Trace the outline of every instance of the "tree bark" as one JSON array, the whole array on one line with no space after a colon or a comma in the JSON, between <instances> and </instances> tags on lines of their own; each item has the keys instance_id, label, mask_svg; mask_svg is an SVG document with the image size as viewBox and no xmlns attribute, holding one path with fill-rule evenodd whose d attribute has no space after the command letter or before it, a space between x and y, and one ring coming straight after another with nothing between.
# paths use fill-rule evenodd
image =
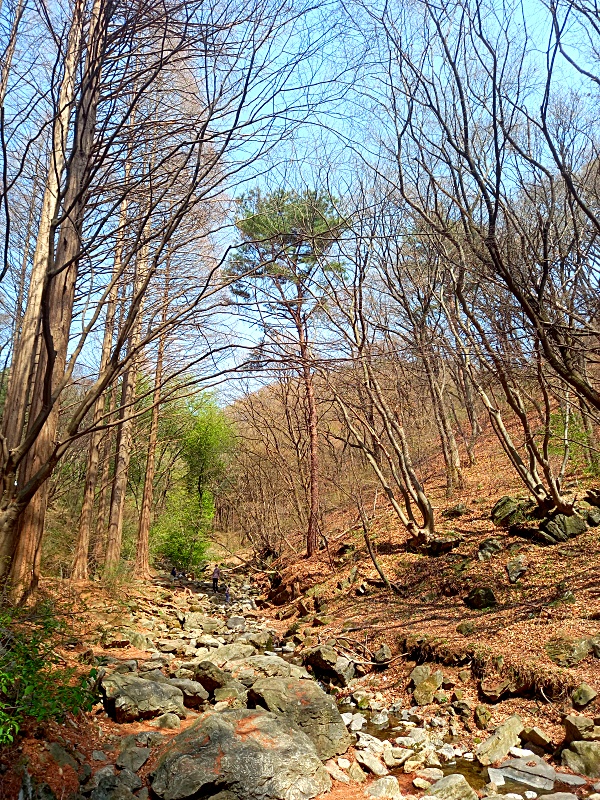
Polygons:
<instances>
[{"instance_id":1,"label":"tree bark","mask_svg":"<svg viewBox=\"0 0 600 800\"><path fill-rule=\"evenodd\" d=\"M147 579L151 578L149 558L149 532L150 528L154 493L154 485L156 458L156 450L158 435L159 413L164 352L167 337L163 331L160 337L158 346L154 380L153 403L147 457L147 461L136 549L135 574L138 579ZM166 320L169 295L169 260L168 257L165 266L165 279L163 297L162 320L163 326Z\"/></svg>"},{"instance_id":2,"label":"tree bark","mask_svg":"<svg viewBox=\"0 0 600 800\"><path fill-rule=\"evenodd\" d=\"M19 473L20 486L36 479L51 459L55 446L59 412L56 394L60 394L65 369L80 251L81 235L86 198L86 187L94 140L100 76L105 40L106 16L102 0L96 0L92 9L88 39L88 51L82 84L81 96L76 113L73 147L70 159L64 198L64 217L59 226L55 218L50 225L50 243L58 231L58 240L54 260L51 247L41 295L42 327L42 345L36 371L28 430L34 433L42 419L41 428L25 457ZM10 591L13 599L23 602L38 585L45 514L48 497L48 484L43 482L28 502L19 520L16 542L9 575Z\"/></svg>"}]
</instances>

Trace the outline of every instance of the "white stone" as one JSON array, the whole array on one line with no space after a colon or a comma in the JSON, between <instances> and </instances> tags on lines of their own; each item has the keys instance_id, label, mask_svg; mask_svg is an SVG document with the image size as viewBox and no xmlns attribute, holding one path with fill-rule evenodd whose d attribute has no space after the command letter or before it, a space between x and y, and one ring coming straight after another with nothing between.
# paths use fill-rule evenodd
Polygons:
<instances>
[{"instance_id":1,"label":"white stone","mask_svg":"<svg viewBox=\"0 0 600 800\"><path fill-rule=\"evenodd\" d=\"M521 748L514 746L509 749L509 753L514 756L518 758L527 758L535 755L532 750L526 749Z\"/></svg>"},{"instance_id":2,"label":"white stone","mask_svg":"<svg viewBox=\"0 0 600 800\"><path fill-rule=\"evenodd\" d=\"M337 758L337 763L340 768L346 770L351 766L351 762L347 759L342 757Z\"/></svg>"},{"instance_id":3,"label":"white stone","mask_svg":"<svg viewBox=\"0 0 600 800\"><path fill-rule=\"evenodd\" d=\"M350 725L354 716L352 712L346 712L342 714L341 713L342 720L346 726Z\"/></svg>"},{"instance_id":4,"label":"white stone","mask_svg":"<svg viewBox=\"0 0 600 800\"><path fill-rule=\"evenodd\" d=\"M488 774L490 782L494 783L498 787L505 785L505 780L504 776L500 770L488 767Z\"/></svg>"},{"instance_id":5,"label":"white stone","mask_svg":"<svg viewBox=\"0 0 600 800\"><path fill-rule=\"evenodd\" d=\"M536 800L537 796L538 796L536 792L529 790L528 790L524 792L524 797L528 799L526 800Z\"/></svg>"},{"instance_id":6,"label":"white stone","mask_svg":"<svg viewBox=\"0 0 600 800\"><path fill-rule=\"evenodd\" d=\"M474 759L474 754L471 752L465 752L462 757L466 760L469 761L473 761Z\"/></svg>"},{"instance_id":7,"label":"white stone","mask_svg":"<svg viewBox=\"0 0 600 800\"><path fill-rule=\"evenodd\" d=\"M354 713L350 722L350 731L359 731L363 728L366 723L366 719L363 715L359 713Z\"/></svg>"}]
</instances>

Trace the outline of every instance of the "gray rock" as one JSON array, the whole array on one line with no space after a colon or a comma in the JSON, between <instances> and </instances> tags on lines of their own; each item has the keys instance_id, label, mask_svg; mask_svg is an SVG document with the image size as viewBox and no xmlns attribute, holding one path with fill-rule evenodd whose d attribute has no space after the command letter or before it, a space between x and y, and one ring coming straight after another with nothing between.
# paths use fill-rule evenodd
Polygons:
<instances>
[{"instance_id":1,"label":"gray rock","mask_svg":"<svg viewBox=\"0 0 600 800\"><path fill-rule=\"evenodd\" d=\"M141 788L142 784L141 780L134 772L127 768L123 768L118 774L117 778L119 785L128 788L131 792Z\"/></svg>"},{"instance_id":2,"label":"gray rock","mask_svg":"<svg viewBox=\"0 0 600 800\"><path fill-rule=\"evenodd\" d=\"M525 556L519 555L514 558L509 560L506 565L506 569L510 583L514 584L526 573L528 568L526 564Z\"/></svg>"},{"instance_id":3,"label":"gray rock","mask_svg":"<svg viewBox=\"0 0 600 800\"><path fill-rule=\"evenodd\" d=\"M239 681L233 680L223 687L214 690L214 697L216 702L227 702L230 707L235 708L246 708L247 704L248 694L246 687Z\"/></svg>"},{"instance_id":4,"label":"gray rock","mask_svg":"<svg viewBox=\"0 0 600 800\"><path fill-rule=\"evenodd\" d=\"M555 770L538 756L532 755L528 757L512 759L504 763L500 766L499 770L505 778L518 782L539 790L550 791L554 788L554 783L556 776Z\"/></svg>"},{"instance_id":5,"label":"gray rock","mask_svg":"<svg viewBox=\"0 0 600 800\"><path fill-rule=\"evenodd\" d=\"M499 499L492 509L491 514L491 520L496 527L509 528L513 525L523 521L525 518L527 504L511 496L505 496Z\"/></svg>"},{"instance_id":6,"label":"gray rock","mask_svg":"<svg viewBox=\"0 0 600 800\"><path fill-rule=\"evenodd\" d=\"M549 752L553 750L554 746L551 739L543 730L536 726L534 727L525 727L520 736L522 742L538 747Z\"/></svg>"},{"instance_id":7,"label":"gray rock","mask_svg":"<svg viewBox=\"0 0 600 800\"><path fill-rule=\"evenodd\" d=\"M442 800L478 800L478 795L469 784L464 776L460 774L453 774L445 777L438 781L427 791L425 796L431 796L439 798Z\"/></svg>"},{"instance_id":8,"label":"gray rock","mask_svg":"<svg viewBox=\"0 0 600 800\"><path fill-rule=\"evenodd\" d=\"M574 741L562 753L562 764L574 772L579 773L591 778L595 778L600 777L600 742L580 741Z\"/></svg>"},{"instance_id":9,"label":"gray rock","mask_svg":"<svg viewBox=\"0 0 600 800\"><path fill-rule=\"evenodd\" d=\"M358 763L365 767L370 772L376 776L381 777L387 775L388 769L376 755L369 750L356 750L356 759Z\"/></svg>"},{"instance_id":10,"label":"gray rock","mask_svg":"<svg viewBox=\"0 0 600 800\"><path fill-rule=\"evenodd\" d=\"M596 741L600 740L600 726L596 726L593 719L581 714L569 714L562 720L565 727L565 743L569 744L570 742L582 740L591 741Z\"/></svg>"},{"instance_id":11,"label":"gray rock","mask_svg":"<svg viewBox=\"0 0 600 800\"><path fill-rule=\"evenodd\" d=\"M346 784L350 784L350 779L347 773L344 772L334 761L330 760L324 766L330 776L335 780L341 783Z\"/></svg>"},{"instance_id":12,"label":"gray rock","mask_svg":"<svg viewBox=\"0 0 600 800\"><path fill-rule=\"evenodd\" d=\"M184 703L185 707L192 708L197 708L204 704L209 698L209 693L200 682L187 679L171 679L169 683L179 689L183 693Z\"/></svg>"},{"instance_id":13,"label":"gray rock","mask_svg":"<svg viewBox=\"0 0 600 800\"><path fill-rule=\"evenodd\" d=\"M517 745L519 741L519 736L524 727L521 718L517 715L513 715L496 729L493 735L479 745L476 752L476 756L478 760L483 766L487 766L506 757L511 747Z\"/></svg>"},{"instance_id":14,"label":"gray rock","mask_svg":"<svg viewBox=\"0 0 600 800\"><path fill-rule=\"evenodd\" d=\"M318 756L311 740L301 731L282 717L260 710L227 710L219 713L208 712L187 730L176 736L160 759L152 776L152 791L162 800L182 800L186 798L209 796L214 797L220 790L229 792L237 800L306 800L330 789L331 781Z\"/></svg>"},{"instance_id":15,"label":"gray rock","mask_svg":"<svg viewBox=\"0 0 600 800\"><path fill-rule=\"evenodd\" d=\"M573 667L588 656L592 649L592 646L589 640L584 638L574 638L563 635L557 635L548 641L545 647L546 652L552 661L562 667Z\"/></svg>"},{"instance_id":16,"label":"gray rock","mask_svg":"<svg viewBox=\"0 0 600 800\"><path fill-rule=\"evenodd\" d=\"M316 675L329 678L334 680L343 686L347 685L354 675L355 669L353 662L342 656L339 656L335 649L327 645L321 645L306 652L304 656L304 665L312 667Z\"/></svg>"},{"instance_id":17,"label":"gray rock","mask_svg":"<svg viewBox=\"0 0 600 800\"><path fill-rule=\"evenodd\" d=\"M428 705L433 702L435 693L442 684L443 680L443 673L439 670L429 675L431 676L419 682L413 691L413 696L415 703L419 706Z\"/></svg>"},{"instance_id":18,"label":"gray rock","mask_svg":"<svg viewBox=\"0 0 600 800\"><path fill-rule=\"evenodd\" d=\"M367 776L365 772L361 769L360 765L356 762L352 762L352 763L348 770L348 774L351 780L357 783L361 783L365 782Z\"/></svg>"},{"instance_id":19,"label":"gray rock","mask_svg":"<svg viewBox=\"0 0 600 800\"><path fill-rule=\"evenodd\" d=\"M497 605L497 599L491 586L483 586L481 587L477 587L472 589L464 600L465 604L471 609L480 610Z\"/></svg>"},{"instance_id":20,"label":"gray rock","mask_svg":"<svg viewBox=\"0 0 600 800\"><path fill-rule=\"evenodd\" d=\"M377 798L388 798L391 800L401 800L402 796L400 790L397 778L390 776L386 776L378 779L368 786L365 793L370 797Z\"/></svg>"},{"instance_id":21,"label":"gray rock","mask_svg":"<svg viewBox=\"0 0 600 800\"><path fill-rule=\"evenodd\" d=\"M182 628L187 631L196 630L202 630L204 633L211 634L222 628L222 623L218 620L198 612L188 612L185 616Z\"/></svg>"},{"instance_id":22,"label":"gray rock","mask_svg":"<svg viewBox=\"0 0 600 800\"><path fill-rule=\"evenodd\" d=\"M220 667L224 665L228 662L247 658L256 652L254 647L250 644L245 644L241 642L235 642L230 644L224 645L211 651L208 655L205 656L205 660L211 662Z\"/></svg>"},{"instance_id":23,"label":"gray rock","mask_svg":"<svg viewBox=\"0 0 600 800\"><path fill-rule=\"evenodd\" d=\"M576 795L571 793L557 792L545 795L544 796L544 800L578 800Z\"/></svg>"},{"instance_id":24,"label":"gray rock","mask_svg":"<svg viewBox=\"0 0 600 800\"><path fill-rule=\"evenodd\" d=\"M545 531L557 542L566 541L583 533L587 530L587 523L580 515L576 514L569 516L561 514L556 514L552 519L543 523L540 527Z\"/></svg>"},{"instance_id":25,"label":"gray rock","mask_svg":"<svg viewBox=\"0 0 600 800\"><path fill-rule=\"evenodd\" d=\"M425 680L429 678L431 674L431 669L427 664L416 666L411 672L409 676L413 686L417 686Z\"/></svg>"},{"instance_id":26,"label":"gray rock","mask_svg":"<svg viewBox=\"0 0 600 800\"><path fill-rule=\"evenodd\" d=\"M590 686L583 681L573 692L571 696L573 705L580 708L584 707L597 697L597 692Z\"/></svg>"},{"instance_id":27,"label":"gray rock","mask_svg":"<svg viewBox=\"0 0 600 800\"><path fill-rule=\"evenodd\" d=\"M169 730L176 730L181 726L181 722L178 716L172 713L166 713L161 715L151 722L150 724L160 729Z\"/></svg>"},{"instance_id":28,"label":"gray rock","mask_svg":"<svg viewBox=\"0 0 600 800\"><path fill-rule=\"evenodd\" d=\"M492 557L503 549L503 543L498 539L492 537L481 542L478 549L478 559L481 561L486 561L491 559Z\"/></svg>"},{"instance_id":29,"label":"gray rock","mask_svg":"<svg viewBox=\"0 0 600 800\"><path fill-rule=\"evenodd\" d=\"M211 661L204 660L195 666L194 673L194 681L199 683L209 694L214 692L218 688L225 686L232 678L232 674L221 669Z\"/></svg>"},{"instance_id":30,"label":"gray rock","mask_svg":"<svg viewBox=\"0 0 600 800\"><path fill-rule=\"evenodd\" d=\"M133 744L124 748L117 758L116 765L121 768L125 768L135 773L146 763L150 755L150 749L146 747L137 747Z\"/></svg>"},{"instance_id":31,"label":"gray rock","mask_svg":"<svg viewBox=\"0 0 600 800\"><path fill-rule=\"evenodd\" d=\"M294 678L294 679L309 678L309 674L304 668L288 662L276 655L263 654L227 663L226 667L234 678L248 687L252 686L254 682L260 678L269 677Z\"/></svg>"},{"instance_id":32,"label":"gray rock","mask_svg":"<svg viewBox=\"0 0 600 800\"><path fill-rule=\"evenodd\" d=\"M297 726L311 739L321 759L325 760L345 752L352 742L333 698L327 694L313 681L278 678L263 678L255 682L249 692L249 703L256 706L261 706L274 713L285 716L288 720Z\"/></svg>"},{"instance_id":33,"label":"gray rock","mask_svg":"<svg viewBox=\"0 0 600 800\"><path fill-rule=\"evenodd\" d=\"M391 650L387 644L383 644L373 655L372 659L376 664L383 665L387 664L391 660L392 656Z\"/></svg>"},{"instance_id":34,"label":"gray rock","mask_svg":"<svg viewBox=\"0 0 600 800\"><path fill-rule=\"evenodd\" d=\"M262 651L271 649L273 646L273 635L268 631L260 631L247 634L246 639L251 644L258 650Z\"/></svg>"},{"instance_id":35,"label":"gray rock","mask_svg":"<svg viewBox=\"0 0 600 800\"><path fill-rule=\"evenodd\" d=\"M103 679L101 685L104 705L107 713L120 723L133 721L141 719L151 719L165 712L172 712L184 718L183 693L174 686L147 680L128 674L114 674Z\"/></svg>"},{"instance_id":36,"label":"gray rock","mask_svg":"<svg viewBox=\"0 0 600 800\"><path fill-rule=\"evenodd\" d=\"M587 784L587 780L579 775L574 775L567 773L556 773L556 781L560 784L570 786L574 786L578 787Z\"/></svg>"},{"instance_id":37,"label":"gray rock","mask_svg":"<svg viewBox=\"0 0 600 800\"><path fill-rule=\"evenodd\" d=\"M238 616L232 616L227 620L226 625L229 630L238 631L244 631L245 629L246 621L244 617Z\"/></svg>"}]
</instances>

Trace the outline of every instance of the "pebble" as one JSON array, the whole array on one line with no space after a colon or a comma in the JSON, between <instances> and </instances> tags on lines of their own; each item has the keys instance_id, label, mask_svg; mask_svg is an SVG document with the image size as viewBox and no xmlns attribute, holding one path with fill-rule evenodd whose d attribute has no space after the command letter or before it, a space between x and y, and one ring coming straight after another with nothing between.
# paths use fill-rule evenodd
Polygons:
<instances>
[{"instance_id":1,"label":"pebble","mask_svg":"<svg viewBox=\"0 0 600 800\"><path fill-rule=\"evenodd\" d=\"M349 769L351 764L350 760L347 759L342 757L337 758L337 763L340 768L345 770Z\"/></svg>"},{"instance_id":2,"label":"pebble","mask_svg":"<svg viewBox=\"0 0 600 800\"><path fill-rule=\"evenodd\" d=\"M466 760L469 761L473 761L475 757L473 753L471 752L465 752L462 757Z\"/></svg>"},{"instance_id":3,"label":"pebble","mask_svg":"<svg viewBox=\"0 0 600 800\"><path fill-rule=\"evenodd\" d=\"M524 797L528 800L536 800L537 796L538 796L536 792L529 790L528 790L524 792Z\"/></svg>"}]
</instances>

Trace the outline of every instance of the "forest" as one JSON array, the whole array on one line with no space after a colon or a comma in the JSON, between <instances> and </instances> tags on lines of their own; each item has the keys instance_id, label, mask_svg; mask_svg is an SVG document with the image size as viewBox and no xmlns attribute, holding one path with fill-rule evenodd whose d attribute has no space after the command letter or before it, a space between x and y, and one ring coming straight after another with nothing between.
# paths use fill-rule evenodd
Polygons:
<instances>
[{"instance_id":1,"label":"forest","mask_svg":"<svg viewBox=\"0 0 600 800\"><path fill-rule=\"evenodd\" d=\"M235 557L253 580L264 580L266 609L304 596L300 571L336 570L343 545L364 547L372 586L397 599L441 556L456 559L477 531L555 547L583 533L593 566L600 501L600 248L599 84L600 12L589 0L396 0L311 3L303 0L1 0L0 21L0 580L3 631L48 601L91 586L123 598L133 583L150 588L170 573L192 580ZM459 523L479 503L494 526ZM572 562L557 548L553 563L577 579ZM0 730L7 687L0 664ZM391 555L412 553L407 572Z\"/></svg>"}]
</instances>

